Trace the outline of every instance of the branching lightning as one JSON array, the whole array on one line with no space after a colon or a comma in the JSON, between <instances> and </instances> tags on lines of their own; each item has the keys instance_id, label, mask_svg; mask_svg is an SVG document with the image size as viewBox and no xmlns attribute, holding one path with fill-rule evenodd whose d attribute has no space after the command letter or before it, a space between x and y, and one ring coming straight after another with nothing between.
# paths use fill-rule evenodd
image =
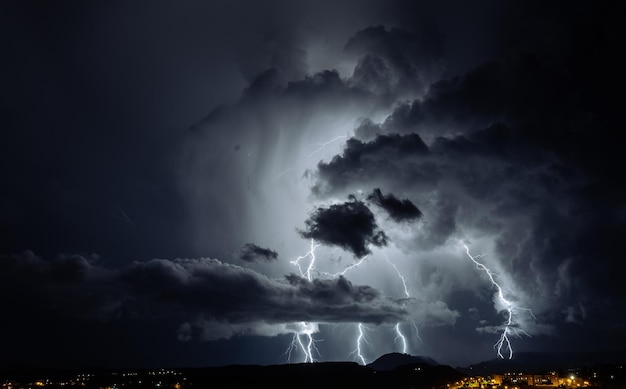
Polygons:
<instances>
[{"instance_id":1,"label":"branching lightning","mask_svg":"<svg viewBox=\"0 0 626 389\"><path fill-rule=\"evenodd\" d=\"M313 351L319 352L315 346L315 341L313 338L313 334L317 329L317 323L300 322L298 325L302 326L303 330L294 333L292 340L285 353L287 354L289 363L291 360L291 352L299 347L301 349L305 356L304 362L315 362L313 355ZM312 280L312 273L315 268L315 250L321 245L311 238L310 249L305 255L299 257L295 260L291 261L290 263L298 267L301 276L310 281ZM304 271L301 262L308 258L309 262ZM302 340L301 335L306 335L307 339L305 343Z\"/></svg>"},{"instance_id":2,"label":"branching lightning","mask_svg":"<svg viewBox=\"0 0 626 389\"><path fill-rule=\"evenodd\" d=\"M308 252L292 261L290 263L298 268L300 275L310 281L312 280L314 272L328 276L333 278L343 276L349 271L361 266L367 258L367 256L362 257L356 262L335 273L321 272L315 269L316 255L316 249L321 245L311 238L310 244L310 248ZM319 353L315 347L315 341L312 334L316 331L311 327L317 327L316 323L301 322L296 324L304 329L294 332L292 340L285 353L287 354L289 363L294 350L301 350L304 355L304 363L316 362L312 354L315 352ZM364 331L368 329L361 323L357 323L357 335L355 341L356 346L351 355L358 361L364 365L367 363L363 352L363 343L369 344ZM394 327L396 335L393 342L400 345L402 353L408 353L408 344L407 337L403 334L400 321ZM405 278L395 264L383 253L384 258L394 270L402 285L405 298L410 298L410 292ZM419 332L415 323L412 323L415 330L417 338L419 339ZM303 336L308 337L303 340Z\"/></svg>"},{"instance_id":3,"label":"branching lightning","mask_svg":"<svg viewBox=\"0 0 626 389\"><path fill-rule=\"evenodd\" d=\"M504 311L506 311L506 320L503 324L503 331L498 341L494 344L498 357L505 359L503 352L508 354L508 359L512 359L513 355L513 351L509 336L513 335L520 338L522 334L527 336L531 336L523 330L517 327L517 324L514 319L516 310L521 310L528 311L530 315L534 318L531 310L526 308L519 308L511 301L505 298L503 290L499 283L495 281L494 273L482 263L478 262L477 259L483 257L484 255L480 255L472 256L467 245L463 244L467 255L474 263L478 269L484 271L487 275L491 283L497 290L497 297L504 307Z\"/></svg>"},{"instance_id":4,"label":"branching lightning","mask_svg":"<svg viewBox=\"0 0 626 389\"><path fill-rule=\"evenodd\" d=\"M287 349L284 354L288 355L287 356L287 362L290 363L291 363L291 356L293 351L297 349L297 340L298 334L294 332L292 340L289 345Z\"/></svg>"},{"instance_id":5,"label":"branching lightning","mask_svg":"<svg viewBox=\"0 0 626 389\"><path fill-rule=\"evenodd\" d=\"M306 278L309 282L313 279L311 274L314 268L316 259L315 254L315 250L321 245L318 243L316 243L314 239L311 239L310 250L304 255L299 257L295 260L291 261L290 263L298 267L300 273L302 277ZM307 267L304 272L300 263L307 258L309 258L309 262Z\"/></svg>"},{"instance_id":6,"label":"branching lightning","mask_svg":"<svg viewBox=\"0 0 626 389\"><path fill-rule=\"evenodd\" d=\"M364 366L366 362L362 352L362 342L368 342L364 335L363 329L365 328L362 323L358 323L357 328L357 337L355 342L356 344L356 349L350 354L355 356L355 358L361 361ZM360 259L355 263L345 268L341 271L333 274L325 272L321 273L329 276L333 277L345 276L346 272L355 268L361 265L367 257L367 255Z\"/></svg>"},{"instance_id":7,"label":"branching lightning","mask_svg":"<svg viewBox=\"0 0 626 389\"><path fill-rule=\"evenodd\" d=\"M313 355L313 351L319 355L319 350L317 350L312 334L317 331L317 323L300 322L298 325L303 327L303 330L294 332L292 340L285 353L287 355L287 359L290 364L291 360L292 351L299 349L305 354L304 363L310 363L315 362ZM306 335L306 340L302 341L302 335Z\"/></svg>"}]
</instances>

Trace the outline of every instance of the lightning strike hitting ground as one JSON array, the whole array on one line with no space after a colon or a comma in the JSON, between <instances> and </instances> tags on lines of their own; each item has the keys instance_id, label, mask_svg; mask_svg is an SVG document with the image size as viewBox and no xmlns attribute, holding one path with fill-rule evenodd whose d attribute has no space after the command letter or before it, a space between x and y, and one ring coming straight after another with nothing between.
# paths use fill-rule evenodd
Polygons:
<instances>
[{"instance_id":1,"label":"lightning strike hitting ground","mask_svg":"<svg viewBox=\"0 0 626 389\"><path fill-rule=\"evenodd\" d=\"M360 360L363 365L366 365L366 361L362 353L361 343L363 342L367 343L367 339L366 339L363 331L363 327L362 323L359 323L357 327L358 331L358 334L356 342L356 349L351 353L356 356L356 358Z\"/></svg>"},{"instance_id":2,"label":"lightning strike hitting ground","mask_svg":"<svg viewBox=\"0 0 626 389\"><path fill-rule=\"evenodd\" d=\"M295 350L301 350L304 355L304 363L311 363L316 361L314 358L314 353L321 355L315 345L315 341L312 336L312 334L318 331L318 324L309 322L300 322L295 324L299 329L294 331L293 338L283 355L287 355L287 362L291 364L292 354ZM306 340L303 340L302 336L306 336Z\"/></svg>"},{"instance_id":3,"label":"lightning strike hitting ground","mask_svg":"<svg viewBox=\"0 0 626 389\"><path fill-rule=\"evenodd\" d=\"M302 341L300 335L301 334L297 334L297 339L300 346L305 353L305 358L304 363L308 362L313 363L314 361L312 351L313 345L313 341L312 334L308 333L310 334L306 334L308 338L308 340L306 346L305 345Z\"/></svg>"},{"instance_id":4,"label":"lightning strike hitting ground","mask_svg":"<svg viewBox=\"0 0 626 389\"><path fill-rule=\"evenodd\" d=\"M359 323L357 327L358 331L357 338L355 342L356 344L356 348L351 354L355 355L355 356L363 365L367 364L362 354L361 347L361 342L363 341L367 342L368 341L364 338L363 327L362 323ZM355 263L345 268L341 271L333 274L325 272L320 273L330 276L334 278L345 275L346 272L360 266L367 257L367 255Z\"/></svg>"},{"instance_id":5,"label":"lightning strike hitting ground","mask_svg":"<svg viewBox=\"0 0 626 389\"><path fill-rule=\"evenodd\" d=\"M292 340L284 354L287 355L287 362L291 364L291 358L292 352L298 348L298 338L299 334L295 333L294 332Z\"/></svg>"},{"instance_id":6,"label":"lightning strike hitting ground","mask_svg":"<svg viewBox=\"0 0 626 389\"><path fill-rule=\"evenodd\" d=\"M317 329L317 324L315 323L300 322L299 325L304 329L300 332L295 332L291 343L286 351L288 357L288 361L291 362L291 352L299 346L305 356L304 362L314 362L313 354L313 350L317 351L314 344L313 334ZM312 272L315 268L315 251L320 245L311 238L310 249L305 255L299 257L295 260L291 261L290 263L298 267L300 274L309 281L312 281ZM300 263L307 258L310 260L304 272ZM301 339L301 335L307 335L307 340L306 345Z\"/></svg>"},{"instance_id":7,"label":"lightning strike hitting ground","mask_svg":"<svg viewBox=\"0 0 626 389\"><path fill-rule=\"evenodd\" d=\"M407 342L405 337L402 333L400 329L400 323L397 323L395 327L395 328L397 335L395 339L394 338L394 343L398 343L397 342L399 338L402 344L402 352L407 355Z\"/></svg>"},{"instance_id":8,"label":"lightning strike hitting ground","mask_svg":"<svg viewBox=\"0 0 626 389\"><path fill-rule=\"evenodd\" d=\"M513 302L505 298L502 288L495 279L493 272L484 265L475 259L480 258L484 255L481 255L472 256L467 245L463 244L467 255L474 263L478 269L484 271L487 275L492 285L496 288L499 301L503 304L507 319L503 325L503 330L499 340L495 343L494 348L496 349L498 357L505 359L503 352L508 353L508 359L511 359L513 355L513 351L509 336L509 335L513 335L517 337L521 337L520 334L531 336L521 329L517 328L517 324L514 320L515 310L521 310L528 311L531 316L535 318L530 309L516 307Z\"/></svg>"},{"instance_id":9,"label":"lightning strike hitting ground","mask_svg":"<svg viewBox=\"0 0 626 389\"><path fill-rule=\"evenodd\" d=\"M408 299L410 295L406 281L395 264L389 260L389 259L384 253L383 255L386 260L394 269L397 275L401 281L404 289L404 294ZM400 323L398 322L395 327L397 335L395 339L394 338L394 343L397 343L398 339L400 339L402 344L403 353L406 354L408 349L407 342L406 338L401 331L400 327ZM413 322L413 326L415 327L417 337L419 340L419 332L417 331L417 327Z\"/></svg>"}]
</instances>

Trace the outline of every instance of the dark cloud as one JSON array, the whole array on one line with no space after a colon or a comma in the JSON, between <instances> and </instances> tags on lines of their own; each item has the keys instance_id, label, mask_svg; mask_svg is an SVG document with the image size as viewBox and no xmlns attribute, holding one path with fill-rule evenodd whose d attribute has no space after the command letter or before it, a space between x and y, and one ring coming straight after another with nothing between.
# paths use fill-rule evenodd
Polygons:
<instances>
[{"instance_id":1,"label":"dark cloud","mask_svg":"<svg viewBox=\"0 0 626 389\"><path fill-rule=\"evenodd\" d=\"M373 92L351 84L341 77L337 70L325 70L307 75L300 79L291 79L285 82L279 70L272 67L258 75L245 90L241 102L243 104L266 104L273 101L294 106L301 110L312 109L304 104L320 104L324 106L341 102L345 104L354 103L366 103L370 100L377 100L377 96Z\"/></svg>"},{"instance_id":2,"label":"dark cloud","mask_svg":"<svg viewBox=\"0 0 626 389\"><path fill-rule=\"evenodd\" d=\"M354 286L345 279L309 281L288 275L285 280L269 278L252 270L211 259L181 259L171 260L154 259L146 262L137 262L124 271L123 277L143 304L136 309L144 309L154 303L160 309L181 310L189 316L201 315L205 317L232 323L285 323L297 321L334 322L353 322L362 320L379 323L392 320L403 313L396 303L386 299L376 290L367 286Z\"/></svg>"},{"instance_id":3,"label":"dark cloud","mask_svg":"<svg viewBox=\"0 0 626 389\"><path fill-rule=\"evenodd\" d=\"M424 214L419 231L410 247L428 249L468 236L493 236L495 250L502 267L521 286L520 290L542 315L536 329L545 324L560 326L567 322L581 322L584 316L589 327L610 317L622 327L625 319L614 315L607 307L623 299L623 293L609 293L609 285L620 282L608 263L618 263L621 250L617 236L624 232L624 204L615 197L624 192L623 154L616 146L618 137L613 128L616 118L614 90L599 94L593 74L606 74L596 59L584 56L582 47L592 50L591 42L612 41L607 29L595 30L584 46L560 46L558 52L543 56L532 50L520 50L479 66L463 75L434 83L423 98L401 104L381 123L364 120L355 132L356 139L349 139L340 155L318 165L314 194L322 197L378 188L394 193L409 194ZM424 147L412 149L417 136ZM608 262L596 263L599 252Z\"/></svg>"},{"instance_id":4,"label":"dark cloud","mask_svg":"<svg viewBox=\"0 0 626 389\"><path fill-rule=\"evenodd\" d=\"M239 259L247 262L268 261L273 261L277 260L278 256L277 252L268 248L264 248L252 243L247 243L239 250Z\"/></svg>"},{"instance_id":5,"label":"dark cloud","mask_svg":"<svg viewBox=\"0 0 626 389\"><path fill-rule=\"evenodd\" d=\"M99 258L94 255L60 255L52 259L43 259L29 250L21 254L0 255L0 299L5 310L15 315L34 314L65 318L96 318L104 320L116 316L123 299L120 294L115 272L105 268Z\"/></svg>"},{"instance_id":6,"label":"dark cloud","mask_svg":"<svg viewBox=\"0 0 626 389\"><path fill-rule=\"evenodd\" d=\"M397 134L379 135L371 142L363 142L354 138L348 139L341 155L337 155L328 162L319 162L318 169L319 182L313 187L313 192L320 195L326 194L350 187L351 182L373 182L390 177L389 172L394 171L393 178L418 178L406 175L424 176L422 180L432 181L433 169L425 164L421 173L413 165L408 168L412 161L423 161L428 153L428 148L418 134L401 135Z\"/></svg>"},{"instance_id":7,"label":"dark cloud","mask_svg":"<svg viewBox=\"0 0 626 389\"><path fill-rule=\"evenodd\" d=\"M534 337L527 348L557 346L594 348L623 343L626 318L619 308L624 300L622 241L626 233L626 160L621 133L622 23L619 2L493 2L319 1L307 3L273 0L259 4L240 2L153 2L149 13L140 5L122 2L66 4L7 4L0 13L0 33L6 58L0 63L1 91L0 171L4 185L0 198L0 253L30 252L0 256L0 299L10 318L34 318L1 323L11 336L5 354L56 360L65 347L43 347L43 338L94 340L85 322L97 322L105 339L118 338L122 355L130 355L123 342L152 329L153 319L166 317L178 327L179 339L222 339L238 334L270 335L303 330L285 320L388 322L407 318L403 308L369 287L350 284L347 279L307 280L292 276L274 279L252 270L201 257L231 257L246 242L261 242L296 257L306 245L294 229L306 219L309 203L381 190L378 203L409 200L424 214L409 225L386 224L380 232L367 206L356 201L315 209L302 234L321 237L321 242L364 255L370 245L386 245L390 235L400 252L389 260L402 271L419 302L409 307L420 323L456 323L453 329L424 329L445 347L421 345L445 357L463 354L462 344L476 345L485 338L463 330L493 332L502 317L492 309L492 289L472 289L485 280L464 273L458 240L473 239L473 246L488 246L486 260L497 268L497 276L537 315L536 333L558 333L562 338ZM149 343L168 352L137 351L134 362L171 354L166 341ZM364 276L375 286L393 284L384 272ZM89 358L87 350L118 349L80 345L73 354ZM213 361L226 363L221 342L215 342ZM476 305L481 321L466 322L465 312ZM275 262L271 270L288 274L290 264ZM465 349L466 363L477 357L473 346ZM253 258L265 258L259 250L248 247ZM254 356L242 346L234 354ZM337 262L320 260L317 264L342 266ZM188 361L205 360L190 352ZM338 139L348 139L340 154Z\"/></svg>"},{"instance_id":8,"label":"dark cloud","mask_svg":"<svg viewBox=\"0 0 626 389\"><path fill-rule=\"evenodd\" d=\"M416 33L397 28L388 29L383 26L375 26L363 29L350 38L345 47L346 51L360 57L350 81L355 85L383 96L402 96L408 93L415 95L424 91L432 81L438 78L443 71L441 38L436 28L429 31L425 28Z\"/></svg>"},{"instance_id":9,"label":"dark cloud","mask_svg":"<svg viewBox=\"0 0 626 389\"><path fill-rule=\"evenodd\" d=\"M354 131L354 137L362 141L367 142L374 140L377 136L382 134L384 130L383 130L381 125L377 123L374 123L370 118L366 118L361 121L359 125Z\"/></svg>"},{"instance_id":10,"label":"dark cloud","mask_svg":"<svg viewBox=\"0 0 626 389\"><path fill-rule=\"evenodd\" d=\"M538 124L545 127L542 119L548 116L556 118L565 113L562 109L571 110L567 106L572 103L572 76L562 72L560 67L544 62L533 53L523 52L483 64L464 75L434 83L424 98L401 104L383 123L383 127L387 132L406 133L415 132L442 135L461 132L470 132L490 125L496 121L502 121L510 125L524 126L525 130L536 135L546 131L553 135L555 128L535 128Z\"/></svg>"},{"instance_id":11,"label":"dark cloud","mask_svg":"<svg viewBox=\"0 0 626 389\"><path fill-rule=\"evenodd\" d=\"M420 218L422 215L421 211L408 199L398 199L393 194L383 195L382 191L378 188L376 188L367 196L367 200L384 209L388 213L391 218L397 222L408 221L414 220Z\"/></svg>"},{"instance_id":12,"label":"dark cloud","mask_svg":"<svg viewBox=\"0 0 626 389\"><path fill-rule=\"evenodd\" d=\"M50 318L95 320L175 318L179 320L206 320L242 329L231 334L263 334L276 324L273 335L288 332L282 324L302 321L335 323L346 322L362 322L378 324L401 320L407 314L401 303L384 297L378 290L366 285L355 285L343 278L307 281L291 274L279 279L273 279L252 270L213 259L156 259L133 263L127 267L110 269L100 264L96 256L64 255L52 260L45 260L28 251L20 255L0 256L2 303L7 315L20 315L28 312L45 315ZM8 297L17 295L21 298Z\"/></svg>"},{"instance_id":13,"label":"dark cloud","mask_svg":"<svg viewBox=\"0 0 626 389\"><path fill-rule=\"evenodd\" d=\"M371 252L367 245L371 244L379 247L384 246L389 242L385 233L378 229L374 216L370 209L361 201L352 196L347 202L317 208L305 222L306 226L304 230L299 231L302 236L323 243L341 247L351 252L357 257L362 257Z\"/></svg>"}]
</instances>

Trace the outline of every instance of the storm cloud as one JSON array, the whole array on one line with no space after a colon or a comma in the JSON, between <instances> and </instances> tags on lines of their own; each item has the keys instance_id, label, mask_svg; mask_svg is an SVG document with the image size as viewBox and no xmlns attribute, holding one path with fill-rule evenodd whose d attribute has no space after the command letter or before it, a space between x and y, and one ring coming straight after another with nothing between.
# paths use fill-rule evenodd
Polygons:
<instances>
[{"instance_id":1,"label":"storm cloud","mask_svg":"<svg viewBox=\"0 0 626 389\"><path fill-rule=\"evenodd\" d=\"M359 31L347 41L345 48L347 52L357 54L360 58L354 69L350 82L366 90L372 91L381 96L392 96L396 98L403 98L422 94L432 82L440 77L444 69L442 57L442 38L436 28L429 31L424 27L419 33L414 33L398 28L387 29L383 26L372 26Z\"/></svg>"},{"instance_id":2,"label":"storm cloud","mask_svg":"<svg viewBox=\"0 0 626 389\"><path fill-rule=\"evenodd\" d=\"M376 325L367 359L398 349L393 326L419 333L421 341L408 336L409 350L456 366L494 357L492 346L507 315L487 276L465 255L464 244L492 270L507 299L519 307L513 325L534 337L511 340L517 350L607 349L624 342L626 318L619 308L624 300L622 240L626 233L625 157L620 133L621 23L616 3L515 1L509 2L336 1L192 2L152 2L149 7L123 2L61 4L8 4L0 14L3 44L8 60L2 61L0 164L4 184L0 199L0 299L9 319L2 322L4 361L106 365L125 359L129 364L277 363L288 339L275 335L315 333L322 359L349 359L354 339L323 323L339 323L350 334L356 321ZM192 339L212 341L198 346Z\"/></svg>"},{"instance_id":3,"label":"storm cloud","mask_svg":"<svg viewBox=\"0 0 626 389\"><path fill-rule=\"evenodd\" d=\"M410 200L406 199L401 200L397 198L392 194L384 195L380 189L376 188L367 196L367 200L384 209L388 213L391 218L397 222L408 221L417 219L422 216L421 212Z\"/></svg>"},{"instance_id":4,"label":"storm cloud","mask_svg":"<svg viewBox=\"0 0 626 389\"><path fill-rule=\"evenodd\" d=\"M317 172L320 178L312 189L314 193L321 195L332 193L349 188L354 188L351 184L369 181L376 182L390 178L389 171L396 172L393 177L419 179L419 182L432 181L437 173L429 164L425 163L417 166L419 162L428 160L422 157L428 154L428 148L419 135L415 134L402 135L396 134L380 135L370 142L363 142L354 138L348 139L342 153L334 157L328 162L319 162Z\"/></svg>"},{"instance_id":5,"label":"storm cloud","mask_svg":"<svg viewBox=\"0 0 626 389\"><path fill-rule=\"evenodd\" d=\"M64 255L49 260L41 258L30 252L0 258L2 289L4 295L10 291L22 291L19 305L4 300L4 310L16 315L24 309L54 317L77 318L84 320L110 321L122 318L176 318L193 322L198 320L223 326L241 327L241 331L235 331L230 335L260 334L271 326L276 326L274 335L291 332L284 329L286 324L300 321L330 323L360 322L378 324L398 321L406 317L407 312L400 302L386 297L378 290L366 285L356 285L344 278L309 281L296 275L288 275L278 278L270 278L253 270L210 258L138 261L122 268L107 268L96 256Z\"/></svg>"},{"instance_id":6,"label":"storm cloud","mask_svg":"<svg viewBox=\"0 0 626 389\"><path fill-rule=\"evenodd\" d=\"M464 75L435 83L423 98L400 104L381 122L363 121L338 155L318 164L313 193L321 198L337 196L357 190L368 191L377 189L409 195L423 213L419 230L404 242L405 249L435 249L472 236L492 236L495 242L494 255L501 259L502 271L514 276L510 293L520 296L521 301L534 302L534 312L540 314L533 328L539 333L552 332L546 328L589 316L590 309L602 318L605 304L590 296L606 294L606 285L619 281L602 266L594 266L591 274L579 271L594 261L596 251L614 257L619 250L609 237L623 229L622 217L608 216L609 209L621 216L623 205L608 194L624 192L614 179L622 175L608 159L586 157L591 150L602 151L620 160L610 130L598 115L607 109L584 97L591 95L580 82L587 77L579 72L563 73L558 66L528 52L521 52L480 66ZM598 279L611 279L608 284L600 285Z\"/></svg>"},{"instance_id":7,"label":"storm cloud","mask_svg":"<svg viewBox=\"0 0 626 389\"><path fill-rule=\"evenodd\" d=\"M298 232L305 238L312 239L329 245L343 248L353 253L358 259L371 252L368 247L370 244L380 247L385 246L388 242L388 238L384 232L378 228L374 215L368 207L361 201L352 196L347 202L317 208L305 222L305 229Z\"/></svg>"}]
</instances>

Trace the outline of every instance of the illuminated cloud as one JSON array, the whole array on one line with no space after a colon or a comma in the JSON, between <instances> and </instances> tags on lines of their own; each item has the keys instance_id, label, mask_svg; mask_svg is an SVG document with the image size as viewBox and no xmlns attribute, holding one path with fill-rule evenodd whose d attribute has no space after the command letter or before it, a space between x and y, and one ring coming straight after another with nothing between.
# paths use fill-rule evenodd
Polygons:
<instances>
[{"instance_id":1,"label":"illuminated cloud","mask_svg":"<svg viewBox=\"0 0 626 389\"><path fill-rule=\"evenodd\" d=\"M212 363L278 362L284 347L279 340L258 338L305 331L319 335L322 359L343 359L354 346L355 321L371 324L372 353L398 351L393 326L423 333L422 341L407 336L409 351L459 365L493 357L492 338L505 318L489 281L464 254L463 242L492 269L508 300L532 309L536 317L515 324L533 336L524 340L525 349L612 347L625 342L624 301L622 239L625 235L624 168L619 80L621 23L613 6L560 2L377 2L361 1L269 2L238 4L156 2L150 9L120 2L74 7L9 5L0 16L8 61L1 62L3 127L0 151L3 188L0 198L0 306L19 320L4 320L0 331L7 334L0 363L22 360L31 363L72 358L128 358L156 365L203 360L210 352ZM308 251L312 240L319 244L314 270L298 278L293 261ZM140 344L133 350L108 346L113 337ZM191 340L229 339L237 334L250 339L194 345ZM257 347L257 341L281 349L276 353ZM239 352L222 353L233 343ZM353 332L340 333L332 323ZM107 347L87 346L99 341Z\"/></svg>"}]
</instances>

